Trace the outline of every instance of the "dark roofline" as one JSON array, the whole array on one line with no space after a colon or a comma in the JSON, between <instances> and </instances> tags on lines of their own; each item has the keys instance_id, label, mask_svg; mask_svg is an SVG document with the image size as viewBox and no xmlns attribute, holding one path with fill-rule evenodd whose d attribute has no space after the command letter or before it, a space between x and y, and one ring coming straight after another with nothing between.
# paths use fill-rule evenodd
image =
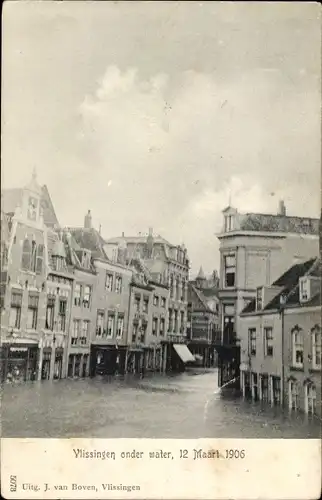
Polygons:
<instances>
[{"instance_id":1,"label":"dark roofline","mask_svg":"<svg viewBox=\"0 0 322 500\"><path fill-rule=\"evenodd\" d=\"M142 289L149 291L153 291L154 289L154 288L148 285L139 284L134 282L135 281L131 281L130 286L130 287L134 287Z\"/></svg>"},{"instance_id":2,"label":"dark roofline","mask_svg":"<svg viewBox=\"0 0 322 500\"><path fill-rule=\"evenodd\" d=\"M169 286L167 285L165 285L161 283L159 283L153 280L149 280L149 282L151 285L163 288L169 290Z\"/></svg>"}]
</instances>

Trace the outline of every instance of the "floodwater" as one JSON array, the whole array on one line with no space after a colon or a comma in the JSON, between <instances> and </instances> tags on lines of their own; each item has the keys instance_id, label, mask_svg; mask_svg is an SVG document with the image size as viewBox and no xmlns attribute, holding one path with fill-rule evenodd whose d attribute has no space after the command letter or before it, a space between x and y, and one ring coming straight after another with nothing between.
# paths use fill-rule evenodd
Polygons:
<instances>
[{"instance_id":1,"label":"floodwater","mask_svg":"<svg viewBox=\"0 0 322 500\"><path fill-rule=\"evenodd\" d=\"M301 415L291 414L278 408L273 408L245 401L239 396L228 391L223 394L217 388L217 370L208 371L197 370L173 376L155 375L140 379L131 377L125 380L96 378L90 379L47 381L3 386L1 419L3 437L44 437L61 438L65 437L102 438L252 438L317 438L321 436L320 422Z\"/></svg>"}]
</instances>

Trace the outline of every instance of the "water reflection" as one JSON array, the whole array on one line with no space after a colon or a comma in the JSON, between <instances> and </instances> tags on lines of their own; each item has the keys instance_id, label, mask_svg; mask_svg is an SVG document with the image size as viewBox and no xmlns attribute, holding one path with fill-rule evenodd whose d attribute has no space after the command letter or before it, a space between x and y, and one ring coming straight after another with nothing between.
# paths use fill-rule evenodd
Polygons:
<instances>
[{"instance_id":1,"label":"water reflection","mask_svg":"<svg viewBox=\"0 0 322 500\"><path fill-rule=\"evenodd\" d=\"M310 421L301 414L291 414L278 408L268 407L260 403L251 403L243 400L238 393L227 389L222 393L218 390L216 370L207 373L189 372L175 376L154 375L143 379L130 377L121 379L104 378L39 382L14 386L6 385L3 391L2 424L3 436L18 437L69 437L73 436L106 438L119 437L171 438L225 437L238 438L303 438L320 436L320 422Z\"/></svg>"}]
</instances>

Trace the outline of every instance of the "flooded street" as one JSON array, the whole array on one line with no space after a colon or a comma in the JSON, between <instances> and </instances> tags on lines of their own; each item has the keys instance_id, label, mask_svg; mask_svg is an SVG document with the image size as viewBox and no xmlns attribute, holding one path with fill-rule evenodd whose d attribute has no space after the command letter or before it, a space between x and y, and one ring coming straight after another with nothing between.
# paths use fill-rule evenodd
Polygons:
<instances>
[{"instance_id":1,"label":"flooded street","mask_svg":"<svg viewBox=\"0 0 322 500\"><path fill-rule=\"evenodd\" d=\"M217 387L217 372L188 372L174 376L155 375L144 379L113 380L97 379L63 380L51 382L38 382L15 386L7 385L3 387L2 408L2 437L43 437L148 438L191 438L214 437L247 438L316 438L320 436L320 425L319 421L309 422L304 415L291 415L278 409L264 407L259 404L250 403L230 394L221 395Z\"/></svg>"}]
</instances>

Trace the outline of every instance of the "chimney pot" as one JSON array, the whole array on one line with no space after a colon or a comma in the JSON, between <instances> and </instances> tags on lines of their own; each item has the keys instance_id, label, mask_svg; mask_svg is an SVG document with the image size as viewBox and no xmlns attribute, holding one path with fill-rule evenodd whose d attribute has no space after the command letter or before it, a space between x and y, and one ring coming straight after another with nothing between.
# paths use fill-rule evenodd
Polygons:
<instances>
[{"instance_id":1,"label":"chimney pot","mask_svg":"<svg viewBox=\"0 0 322 500\"><path fill-rule=\"evenodd\" d=\"M280 215L285 216L286 214L286 208L283 200L280 200L279 204L279 208L278 215Z\"/></svg>"},{"instance_id":2,"label":"chimney pot","mask_svg":"<svg viewBox=\"0 0 322 500\"><path fill-rule=\"evenodd\" d=\"M89 209L88 212L84 219L84 228L86 229L90 229L92 226L92 219L91 212Z\"/></svg>"}]
</instances>

